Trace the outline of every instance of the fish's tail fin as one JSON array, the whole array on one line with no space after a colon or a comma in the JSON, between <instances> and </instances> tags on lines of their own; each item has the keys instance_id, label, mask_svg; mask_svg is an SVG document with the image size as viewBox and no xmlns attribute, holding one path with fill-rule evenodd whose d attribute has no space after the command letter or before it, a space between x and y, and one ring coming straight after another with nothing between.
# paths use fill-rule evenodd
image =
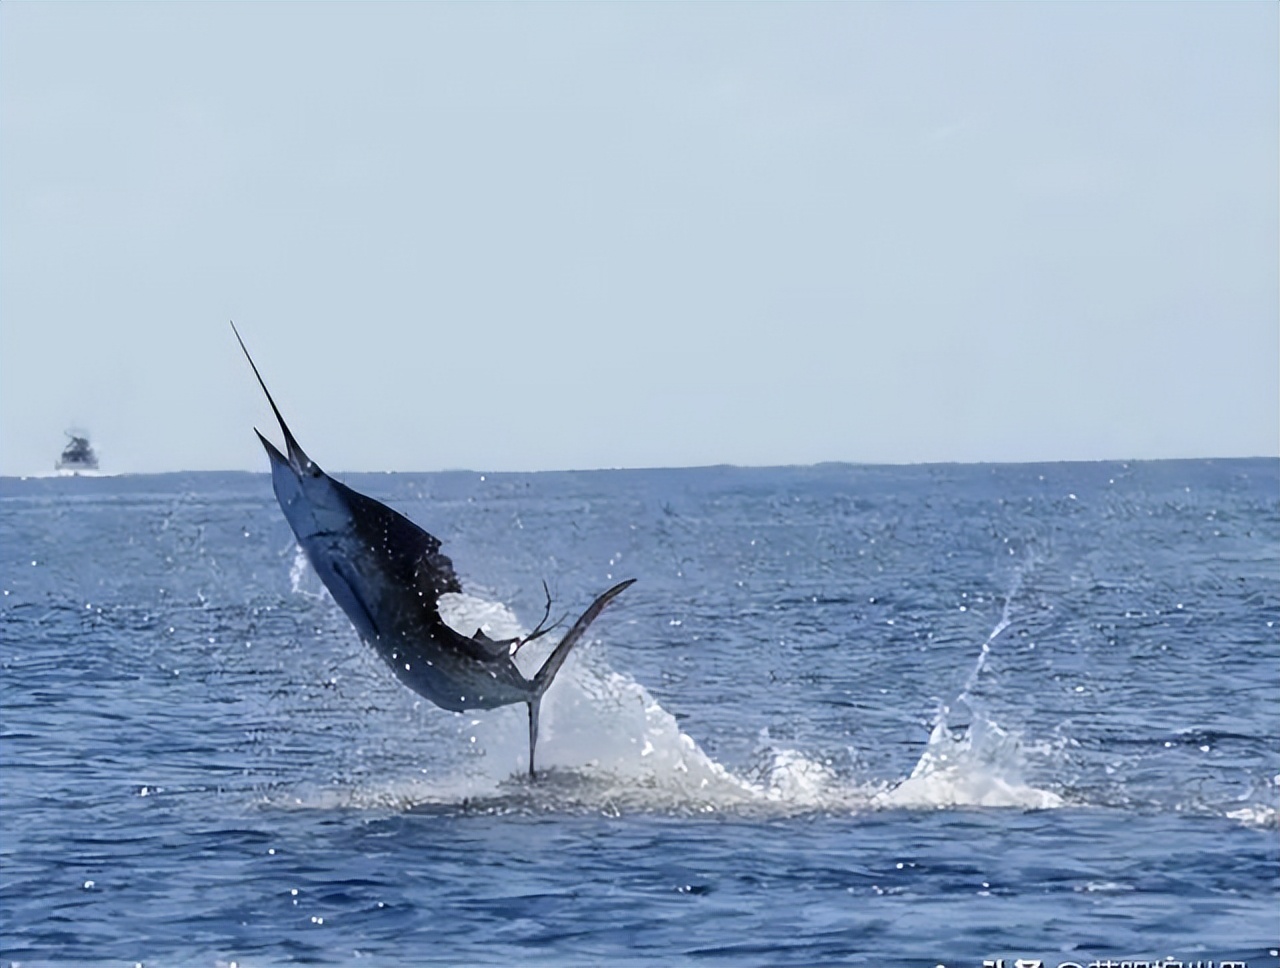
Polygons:
<instances>
[{"instance_id":1,"label":"fish's tail fin","mask_svg":"<svg viewBox=\"0 0 1280 968\"><path fill-rule=\"evenodd\" d=\"M614 586L603 593L587 608L560 642L532 680L535 694L539 697L546 691L573 648L581 638L591 624L608 604L623 591L634 583L636 579L629 579Z\"/></svg>"},{"instance_id":2,"label":"fish's tail fin","mask_svg":"<svg viewBox=\"0 0 1280 968\"><path fill-rule=\"evenodd\" d=\"M538 719L541 699L574 647L592 623L609 603L637 579L629 579L614 586L603 593L587 608L560 642L532 680L533 695L527 702L529 714L529 773L532 778L535 774L534 756L538 731Z\"/></svg>"},{"instance_id":3,"label":"fish's tail fin","mask_svg":"<svg viewBox=\"0 0 1280 968\"><path fill-rule=\"evenodd\" d=\"M300 473L311 469L314 465L293 436L276 404L232 320L231 326L238 342L248 361L259 384L267 398L285 439L289 463ZM276 449L259 433L260 438L270 453Z\"/></svg>"}]
</instances>

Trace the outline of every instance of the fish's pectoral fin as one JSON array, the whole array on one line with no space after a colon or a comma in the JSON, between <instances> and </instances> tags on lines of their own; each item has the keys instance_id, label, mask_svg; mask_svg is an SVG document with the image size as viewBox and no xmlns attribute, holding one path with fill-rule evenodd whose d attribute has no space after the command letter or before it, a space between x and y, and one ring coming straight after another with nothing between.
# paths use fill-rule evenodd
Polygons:
<instances>
[{"instance_id":1,"label":"fish's pectoral fin","mask_svg":"<svg viewBox=\"0 0 1280 968\"><path fill-rule=\"evenodd\" d=\"M547 624L551 610L552 600L545 578L542 582L546 598L544 614L534 629L528 634L518 639L512 640L514 643L513 654L526 644L541 638L564 622L565 615L551 625Z\"/></svg>"},{"instance_id":2,"label":"fish's pectoral fin","mask_svg":"<svg viewBox=\"0 0 1280 968\"><path fill-rule=\"evenodd\" d=\"M360 584L349 572L348 568L342 560L335 557L331 563L332 570L346 588L348 601L339 601L339 605L345 609L359 630L371 632L375 637L381 637L382 632L374 618L373 611L360 592ZM355 619L362 619L364 627L361 627L361 623ZM336 590L331 588L331 592Z\"/></svg>"}]
</instances>

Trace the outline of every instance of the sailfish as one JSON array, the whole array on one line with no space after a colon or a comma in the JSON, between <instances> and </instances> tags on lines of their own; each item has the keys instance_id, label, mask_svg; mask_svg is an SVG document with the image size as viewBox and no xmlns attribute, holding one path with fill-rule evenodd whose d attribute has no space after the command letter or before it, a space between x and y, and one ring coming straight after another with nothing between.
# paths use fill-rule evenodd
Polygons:
<instances>
[{"instance_id":1,"label":"sailfish","mask_svg":"<svg viewBox=\"0 0 1280 968\"><path fill-rule=\"evenodd\" d=\"M275 416L285 441L284 453L254 428L269 457L274 494L306 558L358 633L406 686L443 709L458 712L525 703L528 709L530 778L534 776L540 702L570 653L596 618L634 579L624 580L600 594L575 622L531 679L526 677L511 658L520 647L552 631L546 624L552 606L548 592L545 615L531 634L515 639L492 639L479 629L469 637L451 628L440 616L439 597L462 590L451 559L441 552L440 540L391 508L327 475L303 450L291 432L233 323L233 331Z\"/></svg>"}]
</instances>

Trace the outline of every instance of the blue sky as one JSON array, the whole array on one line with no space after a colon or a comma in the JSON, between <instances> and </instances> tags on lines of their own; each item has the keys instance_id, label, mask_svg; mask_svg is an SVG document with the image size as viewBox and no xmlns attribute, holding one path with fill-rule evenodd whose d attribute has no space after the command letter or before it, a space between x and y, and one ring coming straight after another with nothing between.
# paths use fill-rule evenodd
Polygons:
<instances>
[{"instance_id":1,"label":"blue sky","mask_svg":"<svg viewBox=\"0 0 1280 968\"><path fill-rule=\"evenodd\" d=\"M536 469L623 466L1199 457L1276 454L1280 445L1277 6L1273 4L7 4L0 14L0 474L48 471L71 425L89 429L110 471L266 467L251 427L272 422L226 322L234 318L303 445L330 470Z\"/></svg>"}]
</instances>

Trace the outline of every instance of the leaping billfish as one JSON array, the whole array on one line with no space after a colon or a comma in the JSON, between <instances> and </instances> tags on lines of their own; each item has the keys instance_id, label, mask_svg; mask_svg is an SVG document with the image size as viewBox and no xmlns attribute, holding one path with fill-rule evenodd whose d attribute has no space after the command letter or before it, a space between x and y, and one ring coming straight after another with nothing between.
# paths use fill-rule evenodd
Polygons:
<instances>
[{"instance_id":1,"label":"leaping billfish","mask_svg":"<svg viewBox=\"0 0 1280 968\"><path fill-rule=\"evenodd\" d=\"M540 702L569 654L601 611L635 580L623 581L604 592L583 612L532 679L524 677L511 657L520 646L545 634L551 603L535 631L520 639L493 640L479 629L470 638L454 630L442 620L437 603L442 594L462 591L451 560L440 552L441 541L398 512L330 477L301 449L285 422L233 323L233 331L278 421L285 443L285 454L255 429L269 457L274 493L306 557L360 635L408 687L444 709L458 712L526 703L529 722L529 775L534 776Z\"/></svg>"}]
</instances>

